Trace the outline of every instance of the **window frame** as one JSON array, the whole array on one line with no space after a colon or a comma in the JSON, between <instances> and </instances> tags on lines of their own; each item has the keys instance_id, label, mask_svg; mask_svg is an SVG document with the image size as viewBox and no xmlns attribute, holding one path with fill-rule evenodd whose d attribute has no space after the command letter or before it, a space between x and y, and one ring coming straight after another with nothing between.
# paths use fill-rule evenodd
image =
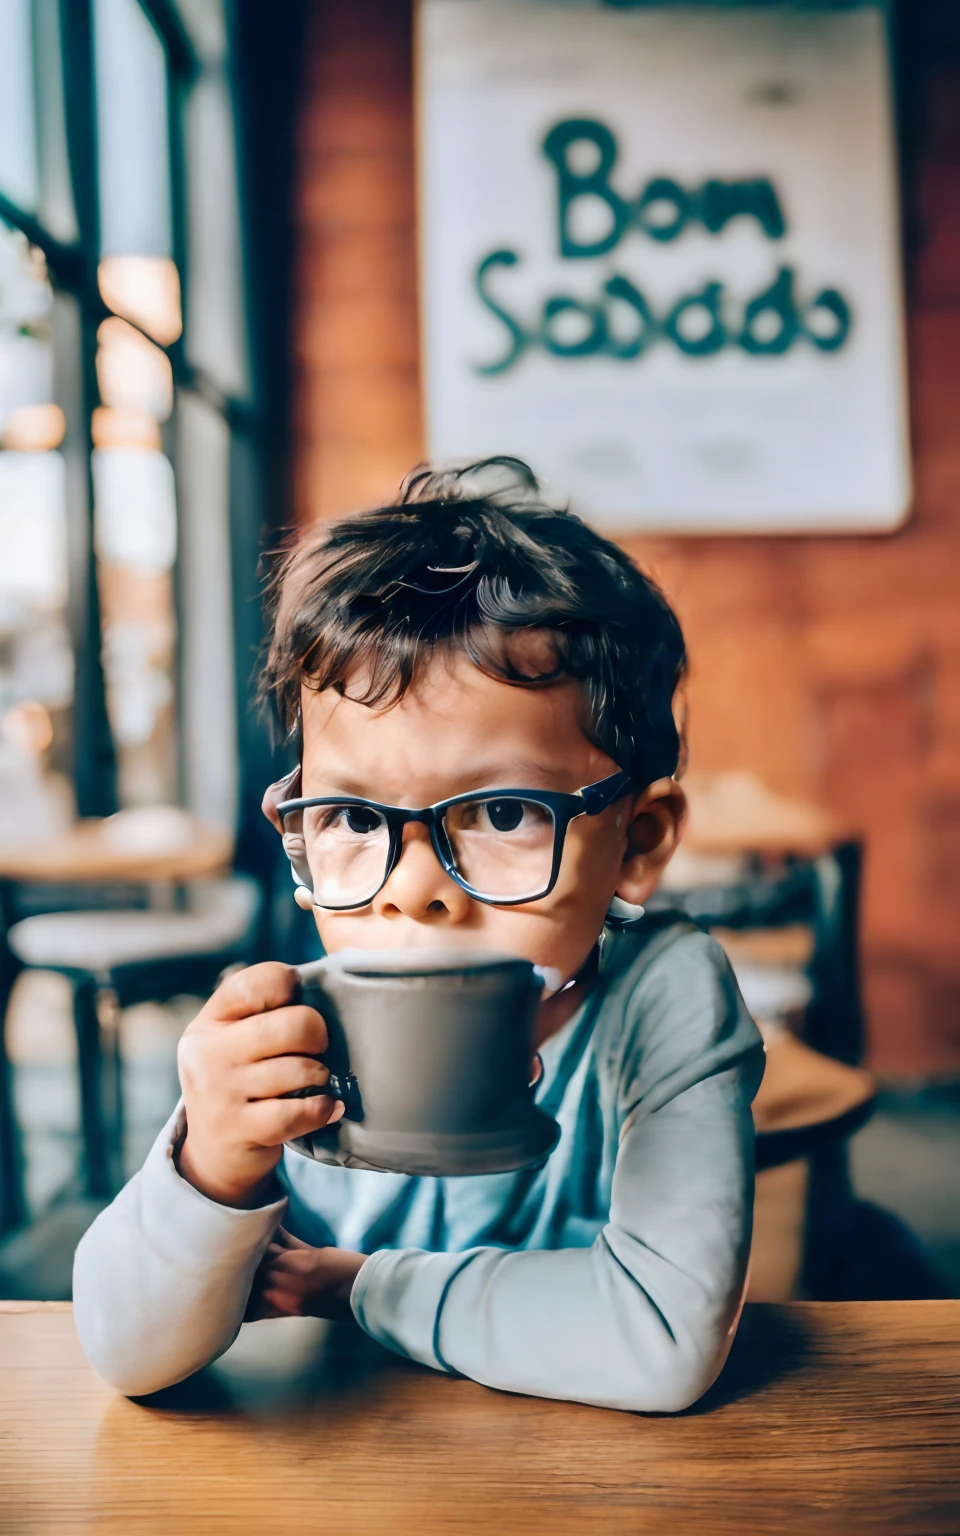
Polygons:
<instances>
[{"instance_id":1,"label":"window frame","mask_svg":"<svg viewBox=\"0 0 960 1536\"><path fill-rule=\"evenodd\" d=\"M43 252L54 293L70 294L80 314L80 358L70 360L81 377L81 426L67 447L85 460L82 491L68 507L68 523L72 526L68 616L75 661L73 776L79 816L105 816L117 809L116 750L107 714L93 521L92 412L101 403L96 374L97 330L114 313L101 298L98 283L100 252L94 16L94 0L57 0L60 26L62 83L69 165L78 229L75 242L59 240L38 216L17 205L0 189L0 218ZM257 413L250 398L239 399L224 392L215 379L189 361L186 322L190 276L188 254L187 146L184 119L191 88L204 67L173 0L135 0L158 36L165 53L171 201L171 251L180 279L184 331L176 341L164 346L125 314L122 318L168 356L174 379L173 417L163 427L163 449L180 481L176 446L178 402L182 391L191 391L223 419L230 435L231 472L238 453L258 455ZM238 654L234 659L233 689L240 718L247 683ZM183 605L179 550L174 570L174 604L179 642ZM237 124L231 57L226 65L235 128ZM237 475L229 473L230 520L232 529ZM180 796L183 789L183 733L178 731ZM229 582L236 598L237 562L233 557ZM243 240L242 191L238 184L241 218L236 238ZM178 721L183 677L177 677ZM43 152L38 125L38 154Z\"/></svg>"}]
</instances>

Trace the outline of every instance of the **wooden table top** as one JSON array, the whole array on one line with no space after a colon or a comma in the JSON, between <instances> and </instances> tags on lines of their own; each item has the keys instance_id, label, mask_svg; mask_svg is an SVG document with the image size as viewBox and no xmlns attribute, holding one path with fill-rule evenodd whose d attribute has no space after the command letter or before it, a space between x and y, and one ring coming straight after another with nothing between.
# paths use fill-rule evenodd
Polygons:
<instances>
[{"instance_id":1,"label":"wooden table top","mask_svg":"<svg viewBox=\"0 0 960 1536\"><path fill-rule=\"evenodd\" d=\"M955 1536L960 1527L960 1301L749 1307L722 1381L695 1410L675 1418L647 1417L502 1394L395 1360L353 1328L297 1319L254 1324L219 1364L149 1407L127 1401L99 1382L81 1356L69 1307L8 1303L0 1307L0 1531L233 1536L455 1532L707 1536L794 1532L801 1536Z\"/></svg>"},{"instance_id":2,"label":"wooden table top","mask_svg":"<svg viewBox=\"0 0 960 1536\"><path fill-rule=\"evenodd\" d=\"M766 1059L764 1077L753 1103L754 1124L758 1133L771 1134L837 1121L874 1098L877 1090L876 1080L870 1072L837 1061L811 1049L785 1029L764 1026Z\"/></svg>"},{"instance_id":3,"label":"wooden table top","mask_svg":"<svg viewBox=\"0 0 960 1536\"><path fill-rule=\"evenodd\" d=\"M190 819L189 828L176 827L167 847L159 837L117 836L110 819L87 818L75 823L61 835L30 846L0 849L0 880L66 883L184 883L217 875L229 867L234 846L230 834L223 829Z\"/></svg>"}]
</instances>

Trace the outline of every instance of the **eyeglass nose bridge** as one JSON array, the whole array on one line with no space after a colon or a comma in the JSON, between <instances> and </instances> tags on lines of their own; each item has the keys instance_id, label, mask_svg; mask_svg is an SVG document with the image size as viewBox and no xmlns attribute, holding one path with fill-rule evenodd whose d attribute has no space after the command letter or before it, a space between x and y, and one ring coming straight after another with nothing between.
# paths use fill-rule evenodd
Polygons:
<instances>
[{"instance_id":1,"label":"eyeglass nose bridge","mask_svg":"<svg viewBox=\"0 0 960 1536\"><path fill-rule=\"evenodd\" d=\"M419 810L405 810L402 814L402 826L411 823L424 824L431 828L436 822L438 817L432 807Z\"/></svg>"},{"instance_id":2,"label":"eyeglass nose bridge","mask_svg":"<svg viewBox=\"0 0 960 1536\"><path fill-rule=\"evenodd\" d=\"M468 886L456 869L455 861L443 828L443 818L447 806L411 810L405 809L393 817L391 829L392 835L392 847L385 876L380 890L385 886L398 866L403 855L403 831L408 824L421 824L427 828L431 847L445 874L466 890Z\"/></svg>"}]
</instances>

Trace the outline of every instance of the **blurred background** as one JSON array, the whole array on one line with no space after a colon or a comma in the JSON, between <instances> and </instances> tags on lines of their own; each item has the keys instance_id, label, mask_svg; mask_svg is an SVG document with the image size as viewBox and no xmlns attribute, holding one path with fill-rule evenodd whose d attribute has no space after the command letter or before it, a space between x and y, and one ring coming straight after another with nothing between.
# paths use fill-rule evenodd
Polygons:
<instances>
[{"instance_id":1,"label":"blurred background","mask_svg":"<svg viewBox=\"0 0 960 1536\"><path fill-rule=\"evenodd\" d=\"M960 550L960 10L949 0L878 5L607 5L595 0L282 0L0 0L0 1008L0 1296L66 1298L76 1239L144 1154L177 1099L175 1041L226 965L316 952L259 798L288 764L254 705L264 557L290 529L390 498L403 474L426 455L517 451L660 579L689 639L690 835L658 900L680 907L724 942L767 1042L768 1074L757 1108L759 1174L754 1298L960 1295ZM551 127L586 123L613 131L619 157L606 179L627 210L620 227L574 132L562 166L541 147ZM586 187L564 251L554 197L562 168ZM710 226L708 178L740 197ZM755 197L758 180L771 186L785 227ZM785 268L796 275L796 297L770 292ZM563 454L581 420L594 423L573 456Z\"/></svg>"}]
</instances>

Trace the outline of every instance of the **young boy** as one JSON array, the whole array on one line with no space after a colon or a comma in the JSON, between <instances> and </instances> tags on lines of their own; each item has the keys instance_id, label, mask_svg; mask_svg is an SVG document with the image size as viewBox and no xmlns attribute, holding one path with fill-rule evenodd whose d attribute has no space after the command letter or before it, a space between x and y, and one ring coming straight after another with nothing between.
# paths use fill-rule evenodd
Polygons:
<instances>
[{"instance_id":1,"label":"young boy","mask_svg":"<svg viewBox=\"0 0 960 1536\"><path fill-rule=\"evenodd\" d=\"M494 460L459 471L414 473L397 504L349 519L302 543L282 569L266 682L301 747L300 766L265 802L295 867L299 902L313 904L324 949L465 946L517 954L553 972L558 984L540 1005L538 1102L560 1122L561 1140L542 1168L491 1176L440 1180L340 1169L283 1148L331 1123L343 1110L330 1096L281 1097L326 1082L324 1020L299 1002L296 972L277 963L260 964L226 979L182 1037L179 1064L184 1099L138 1173L87 1233L77 1252L74 1288L78 1334L95 1369L122 1391L139 1396L180 1380L226 1350L246 1315L349 1315L391 1350L504 1390L644 1411L680 1411L713 1382L728 1352L742 1303L750 1242L753 1181L751 1102L763 1071L761 1042L718 945L685 922L639 916L678 840L684 815L672 699L686 659L679 625L657 588L617 549L573 517L542 505L531 473L513 460ZM426 823L409 819L392 839L382 807L422 809L477 792L442 817L453 867L444 868ZM612 782L562 829L537 796Z\"/></svg>"}]
</instances>

